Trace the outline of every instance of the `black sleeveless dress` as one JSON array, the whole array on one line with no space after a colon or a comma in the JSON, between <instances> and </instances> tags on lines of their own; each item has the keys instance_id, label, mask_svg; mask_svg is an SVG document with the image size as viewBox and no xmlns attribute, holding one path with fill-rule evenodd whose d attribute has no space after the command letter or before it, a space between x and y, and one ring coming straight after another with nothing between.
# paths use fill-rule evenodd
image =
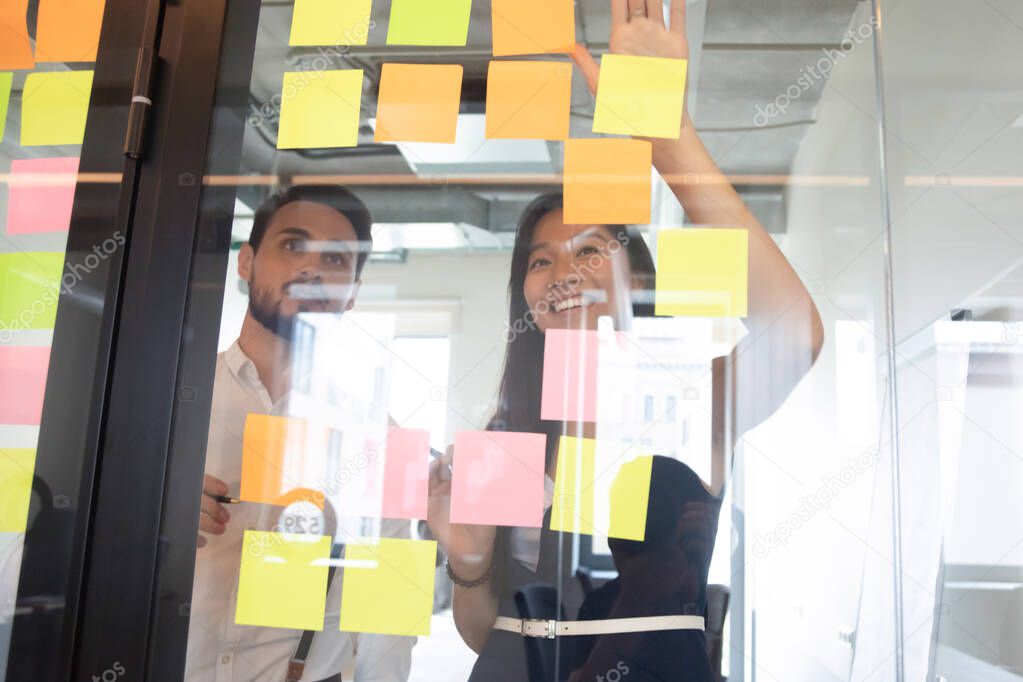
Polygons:
<instances>
[{"instance_id":1,"label":"black sleeveless dress","mask_svg":"<svg viewBox=\"0 0 1023 682\"><path fill-rule=\"evenodd\" d=\"M653 458L645 541L609 540L619 576L581 599L571 563L572 534L549 530L550 509L545 515L536 572L521 565L510 554L510 528L499 529L494 580L499 596L498 615L563 620L583 620L668 615L706 615L706 583L722 501L708 493L697 475L681 461L659 456ZM630 682L714 682L703 630L672 630L592 636L568 636L551 639L526 637L502 630L492 630L470 676L470 682L561 682L577 671L582 680L623 678Z\"/></svg>"}]
</instances>

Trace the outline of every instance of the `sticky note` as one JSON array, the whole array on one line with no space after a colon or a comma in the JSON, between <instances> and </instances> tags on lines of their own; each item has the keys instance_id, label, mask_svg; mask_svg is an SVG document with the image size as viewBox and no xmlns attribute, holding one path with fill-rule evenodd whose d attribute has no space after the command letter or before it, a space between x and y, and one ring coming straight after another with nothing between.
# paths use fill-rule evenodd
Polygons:
<instances>
[{"instance_id":1,"label":"sticky note","mask_svg":"<svg viewBox=\"0 0 1023 682\"><path fill-rule=\"evenodd\" d=\"M436 541L415 540L396 538L381 538L376 541L352 542L346 545L340 616L340 630L344 631L407 636L429 636L432 613L437 546Z\"/></svg>"},{"instance_id":2,"label":"sticky note","mask_svg":"<svg viewBox=\"0 0 1023 682\"><path fill-rule=\"evenodd\" d=\"M8 218L7 229L8 234L26 234L48 232L66 232L69 228L79 161L78 157L60 157L62 158L22 159L12 161L9 188Z\"/></svg>"},{"instance_id":3,"label":"sticky note","mask_svg":"<svg viewBox=\"0 0 1023 682\"><path fill-rule=\"evenodd\" d=\"M50 352L50 346L0 346L0 385L3 389L0 393L0 424L36 425L40 423Z\"/></svg>"},{"instance_id":4,"label":"sticky note","mask_svg":"<svg viewBox=\"0 0 1023 682\"><path fill-rule=\"evenodd\" d=\"M597 414L597 374L599 338L597 331L568 329L550 329L545 334L545 347L543 365L541 405L541 419L560 421L595 421Z\"/></svg>"},{"instance_id":5,"label":"sticky note","mask_svg":"<svg viewBox=\"0 0 1023 682\"><path fill-rule=\"evenodd\" d=\"M4 0L0 5L0 69L31 69L35 64L27 27L27 18L28 0Z\"/></svg>"},{"instance_id":6,"label":"sticky note","mask_svg":"<svg viewBox=\"0 0 1023 682\"><path fill-rule=\"evenodd\" d=\"M0 142L2 142L4 136L8 111L13 78L12 72L0 72Z\"/></svg>"},{"instance_id":7,"label":"sticky note","mask_svg":"<svg viewBox=\"0 0 1023 682\"><path fill-rule=\"evenodd\" d=\"M677 139L681 133L687 64L687 60L612 54L602 56L593 127L593 132Z\"/></svg>"},{"instance_id":8,"label":"sticky note","mask_svg":"<svg viewBox=\"0 0 1023 682\"><path fill-rule=\"evenodd\" d=\"M562 436L559 441L558 458L550 525L551 530L642 541L645 536L652 459L646 455L623 463L618 460L621 453L613 449L598 451L597 440ZM602 497L601 504L596 503Z\"/></svg>"},{"instance_id":9,"label":"sticky note","mask_svg":"<svg viewBox=\"0 0 1023 682\"><path fill-rule=\"evenodd\" d=\"M571 53L575 44L574 0L492 0L493 55L498 56L551 53Z\"/></svg>"},{"instance_id":10,"label":"sticky note","mask_svg":"<svg viewBox=\"0 0 1023 682\"><path fill-rule=\"evenodd\" d=\"M670 316L730 317L745 317L748 313L748 230L739 228L687 228L660 231L658 235L655 314Z\"/></svg>"},{"instance_id":11,"label":"sticky note","mask_svg":"<svg viewBox=\"0 0 1023 682\"><path fill-rule=\"evenodd\" d=\"M11 448L0 448L0 532L24 532L26 528L26 520L31 493L36 453L35 449Z\"/></svg>"},{"instance_id":12,"label":"sticky note","mask_svg":"<svg viewBox=\"0 0 1023 682\"><path fill-rule=\"evenodd\" d=\"M558 62L524 61L492 61L488 70L486 113L486 138L491 139L531 139L566 140L569 134L572 78L572 68L570 64Z\"/></svg>"},{"instance_id":13,"label":"sticky note","mask_svg":"<svg viewBox=\"0 0 1023 682\"><path fill-rule=\"evenodd\" d=\"M105 0L40 0L38 13L36 43L36 62L95 62L96 58Z\"/></svg>"},{"instance_id":14,"label":"sticky note","mask_svg":"<svg viewBox=\"0 0 1023 682\"><path fill-rule=\"evenodd\" d=\"M387 44L394 45L448 46L464 47L467 42L472 0L392 0L391 11L388 29Z\"/></svg>"},{"instance_id":15,"label":"sticky note","mask_svg":"<svg viewBox=\"0 0 1023 682\"><path fill-rule=\"evenodd\" d=\"M546 436L542 434L506 432L467 431L456 434L452 468L450 520L454 523L532 527L541 527L544 510L543 506Z\"/></svg>"},{"instance_id":16,"label":"sticky note","mask_svg":"<svg viewBox=\"0 0 1023 682\"><path fill-rule=\"evenodd\" d=\"M278 149L357 147L362 92L363 70L331 70L326 71L286 72L283 79L281 111L277 145Z\"/></svg>"},{"instance_id":17,"label":"sticky note","mask_svg":"<svg viewBox=\"0 0 1023 682\"><path fill-rule=\"evenodd\" d=\"M419 519L424 521L427 517L428 487L430 456L429 431L420 429L391 428L385 443L385 476L381 516L386 518L401 519Z\"/></svg>"},{"instance_id":18,"label":"sticky note","mask_svg":"<svg viewBox=\"0 0 1023 682\"><path fill-rule=\"evenodd\" d=\"M289 44L295 46L329 45L336 46L366 45L369 33L372 0L295 0Z\"/></svg>"},{"instance_id":19,"label":"sticky note","mask_svg":"<svg viewBox=\"0 0 1023 682\"><path fill-rule=\"evenodd\" d=\"M57 145L73 145L82 143L93 79L93 71L84 71L31 72L26 78L22 96L21 141L22 146Z\"/></svg>"},{"instance_id":20,"label":"sticky note","mask_svg":"<svg viewBox=\"0 0 1023 682\"><path fill-rule=\"evenodd\" d=\"M247 416L243 433L242 466L240 491L239 498L245 501L269 504L280 504L284 496L293 489L315 481L304 481L301 472L306 454L306 422L300 419L252 413Z\"/></svg>"},{"instance_id":21,"label":"sticky note","mask_svg":"<svg viewBox=\"0 0 1023 682\"><path fill-rule=\"evenodd\" d=\"M323 630L332 537L325 536L246 530L244 534L240 566L235 620L236 624L318 631Z\"/></svg>"},{"instance_id":22,"label":"sticky note","mask_svg":"<svg viewBox=\"0 0 1023 682\"><path fill-rule=\"evenodd\" d=\"M0 339L5 331L14 332L29 329L52 329L55 322L64 254L49 252L17 252L0 254Z\"/></svg>"},{"instance_id":23,"label":"sticky note","mask_svg":"<svg viewBox=\"0 0 1023 682\"><path fill-rule=\"evenodd\" d=\"M652 195L652 145L647 140L610 139L574 139L565 141L564 174L564 213L566 223L590 225L613 224L646 224L650 222Z\"/></svg>"},{"instance_id":24,"label":"sticky note","mask_svg":"<svg viewBox=\"0 0 1023 682\"><path fill-rule=\"evenodd\" d=\"M386 63L382 68L377 112L375 140L379 142L422 142L455 143L463 70L462 65L405 64Z\"/></svg>"}]
</instances>

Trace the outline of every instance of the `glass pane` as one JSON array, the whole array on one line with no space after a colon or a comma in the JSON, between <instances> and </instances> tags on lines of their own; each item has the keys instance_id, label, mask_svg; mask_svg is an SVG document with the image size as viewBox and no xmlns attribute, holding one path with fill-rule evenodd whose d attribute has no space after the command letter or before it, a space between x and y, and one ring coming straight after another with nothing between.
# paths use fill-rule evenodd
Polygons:
<instances>
[{"instance_id":1,"label":"glass pane","mask_svg":"<svg viewBox=\"0 0 1023 682\"><path fill-rule=\"evenodd\" d=\"M219 335L202 495L199 526L185 677L282 678L308 630L314 632L303 679L364 678L373 670L392 680L617 679L645 670L670 680L683 668L695 679L848 679L872 670L893 679L892 515L882 212L872 15L868 5L852 1L764 7L697 2L662 6L669 27L620 2L438 2L427 15L412 1L335 3L262 3L256 17L231 4L219 90L224 115L215 120L201 212L214 217L196 255L208 278L194 284L193 297L223 291L220 316L192 314L186 348L211 358ZM577 40L596 57L573 66L568 54ZM567 634L587 620L591 635ZM586 83L600 69L596 98Z\"/></svg>"}]
</instances>

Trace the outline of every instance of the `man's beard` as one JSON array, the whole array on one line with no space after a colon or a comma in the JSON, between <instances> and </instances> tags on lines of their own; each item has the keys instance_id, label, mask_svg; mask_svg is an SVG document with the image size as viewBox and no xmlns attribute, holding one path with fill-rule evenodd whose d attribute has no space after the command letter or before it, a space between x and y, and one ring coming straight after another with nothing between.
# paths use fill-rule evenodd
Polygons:
<instances>
[{"instance_id":1,"label":"man's beard","mask_svg":"<svg viewBox=\"0 0 1023 682\"><path fill-rule=\"evenodd\" d=\"M281 300L274 301L268 290L253 289L250 294L249 301L249 312L253 318L273 334L286 341L290 342L293 337L295 322L295 315L284 315L281 311Z\"/></svg>"}]
</instances>

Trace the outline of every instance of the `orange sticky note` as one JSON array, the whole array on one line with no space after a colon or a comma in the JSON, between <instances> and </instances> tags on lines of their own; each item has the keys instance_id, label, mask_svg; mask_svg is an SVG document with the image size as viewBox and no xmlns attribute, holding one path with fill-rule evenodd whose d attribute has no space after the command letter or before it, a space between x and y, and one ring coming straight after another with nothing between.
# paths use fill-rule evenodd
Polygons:
<instances>
[{"instance_id":1,"label":"orange sticky note","mask_svg":"<svg viewBox=\"0 0 1023 682\"><path fill-rule=\"evenodd\" d=\"M493 55L498 56L550 53L571 53L575 44L575 21L573 0L492 0Z\"/></svg>"},{"instance_id":2,"label":"orange sticky note","mask_svg":"<svg viewBox=\"0 0 1023 682\"><path fill-rule=\"evenodd\" d=\"M652 195L652 144L642 140L604 138L566 140L564 164L564 213L566 224L646 224L650 222Z\"/></svg>"},{"instance_id":3,"label":"orange sticky note","mask_svg":"<svg viewBox=\"0 0 1023 682\"><path fill-rule=\"evenodd\" d=\"M425 142L454 143L459 109L463 69L460 65L406 64L387 63L382 67L376 124L375 142Z\"/></svg>"},{"instance_id":4,"label":"orange sticky note","mask_svg":"<svg viewBox=\"0 0 1023 682\"><path fill-rule=\"evenodd\" d=\"M306 455L306 422L300 419L258 414L249 414L246 419L243 435L243 449L240 500L269 504L280 504L289 491L304 485L286 472L301 469Z\"/></svg>"},{"instance_id":5,"label":"orange sticky note","mask_svg":"<svg viewBox=\"0 0 1023 682\"><path fill-rule=\"evenodd\" d=\"M530 139L563 140L568 138L570 121L572 65L561 62L519 61L494 61L490 64L487 82L486 137L490 139Z\"/></svg>"},{"instance_id":6,"label":"orange sticky note","mask_svg":"<svg viewBox=\"0 0 1023 682\"><path fill-rule=\"evenodd\" d=\"M41 62L95 62L96 57L105 0L40 0L39 4L36 43L36 61Z\"/></svg>"},{"instance_id":7,"label":"orange sticky note","mask_svg":"<svg viewBox=\"0 0 1023 682\"><path fill-rule=\"evenodd\" d=\"M28 0L3 0L0 4L0 69L31 69L35 64L27 29L27 16Z\"/></svg>"},{"instance_id":8,"label":"orange sticky note","mask_svg":"<svg viewBox=\"0 0 1023 682\"><path fill-rule=\"evenodd\" d=\"M246 530L244 536L240 565L235 620L237 624L305 630L323 631L330 555L332 538L328 536L294 534Z\"/></svg>"}]
</instances>

